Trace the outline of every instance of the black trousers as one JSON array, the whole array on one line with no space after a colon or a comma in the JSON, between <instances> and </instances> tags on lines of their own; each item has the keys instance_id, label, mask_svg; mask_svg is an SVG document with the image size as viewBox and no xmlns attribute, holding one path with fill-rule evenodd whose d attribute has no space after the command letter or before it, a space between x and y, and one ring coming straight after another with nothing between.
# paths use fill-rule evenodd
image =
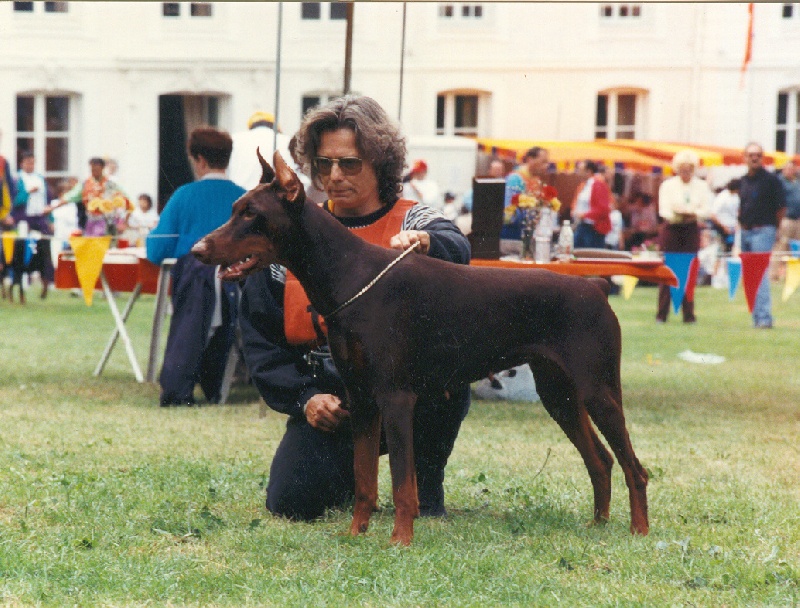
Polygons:
<instances>
[{"instance_id":1,"label":"black trousers","mask_svg":"<svg viewBox=\"0 0 800 608\"><path fill-rule=\"evenodd\" d=\"M275 514L295 519L308 521L322 516L326 509L342 507L354 497L353 436L347 423L333 434L314 429L304 418L290 418L284 435L271 464L266 503L267 509ZM415 462L421 515L445 515L443 483L445 467L454 445L461 424L469 410L469 385L453 394L449 400L435 405L421 401L415 409L414 426ZM382 438L381 453L386 454L386 447Z\"/></svg>"},{"instance_id":2,"label":"black trousers","mask_svg":"<svg viewBox=\"0 0 800 608\"><path fill-rule=\"evenodd\" d=\"M660 249L665 252L694 253L699 252L700 236L700 230L697 222L689 224L663 224L660 233ZM658 292L658 299L656 320L667 321L671 300L670 286L660 285ZM684 295L681 307L684 322L692 322L696 321L694 310L694 300ZM690 273L689 280L697 276Z\"/></svg>"},{"instance_id":3,"label":"black trousers","mask_svg":"<svg viewBox=\"0 0 800 608\"><path fill-rule=\"evenodd\" d=\"M13 257L11 265L14 272L13 284L21 284L22 274L39 271L43 282L52 283L54 279L54 268L51 255L51 241L47 238L36 241L30 254L30 258L27 264L25 263L26 251L30 246L27 239L20 238L15 241ZM45 235L50 235L51 231L47 219L43 216L22 216L27 222L30 230L35 230Z\"/></svg>"},{"instance_id":4,"label":"black trousers","mask_svg":"<svg viewBox=\"0 0 800 608\"><path fill-rule=\"evenodd\" d=\"M214 267L204 265L188 254L179 259L172 271L173 285L173 313L164 356L164 361L159 379L161 387L160 405L189 405L195 402L193 392L198 382L207 400L213 404L219 401L225 366L235 336L237 287L233 284L222 283L222 324L209 340L208 336L215 304Z\"/></svg>"}]
</instances>

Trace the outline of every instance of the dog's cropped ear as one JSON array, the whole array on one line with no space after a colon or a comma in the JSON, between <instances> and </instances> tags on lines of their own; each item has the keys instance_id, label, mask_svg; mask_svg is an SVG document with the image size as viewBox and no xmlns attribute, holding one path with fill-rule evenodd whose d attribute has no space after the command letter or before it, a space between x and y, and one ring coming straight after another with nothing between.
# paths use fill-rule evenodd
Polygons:
<instances>
[{"instance_id":1,"label":"dog's cropped ear","mask_svg":"<svg viewBox=\"0 0 800 608\"><path fill-rule=\"evenodd\" d=\"M286 192L285 201L302 205L305 200L305 193L302 184L295 173L284 160L280 152L276 150L273 157L273 161L275 168L278 185Z\"/></svg>"},{"instance_id":2,"label":"dog's cropped ear","mask_svg":"<svg viewBox=\"0 0 800 608\"><path fill-rule=\"evenodd\" d=\"M275 173L273 169L263 157L260 152L260 148L257 148L257 155L262 168L262 175L260 179L259 183L264 184L271 184L275 177Z\"/></svg>"}]
</instances>

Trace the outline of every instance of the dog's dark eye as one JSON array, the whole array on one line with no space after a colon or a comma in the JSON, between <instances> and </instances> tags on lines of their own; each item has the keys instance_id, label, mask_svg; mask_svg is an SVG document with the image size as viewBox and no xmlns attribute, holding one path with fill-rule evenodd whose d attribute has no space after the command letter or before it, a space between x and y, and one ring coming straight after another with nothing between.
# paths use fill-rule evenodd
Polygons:
<instances>
[{"instance_id":1,"label":"dog's dark eye","mask_svg":"<svg viewBox=\"0 0 800 608\"><path fill-rule=\"evenodd\" d=\"M255 214L249 207L243 210L241 214L242 218L246 220L250 221L254 220L257 216L256 212Z\"/></svg>"}]
</instances>

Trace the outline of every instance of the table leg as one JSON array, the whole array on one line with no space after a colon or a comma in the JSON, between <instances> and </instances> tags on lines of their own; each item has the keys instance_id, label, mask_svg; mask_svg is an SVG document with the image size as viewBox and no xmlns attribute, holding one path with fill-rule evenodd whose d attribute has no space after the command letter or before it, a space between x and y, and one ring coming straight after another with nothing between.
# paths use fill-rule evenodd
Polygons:
<instances>
[{"instance_id":1,"label":"table leg","mask_svg":"<svg viewBox=\"0 0 800 608\"><path fill-rule=\"evenodd\" d=\"M120 334L118 327L115 326L114 330L111 335L101 358L94 372L95 377L101 375ZM142 290L142 286L140 282L135 288L131 295L121 316L124 325L132 309Z\"/></svg>"},{"instance_id":2,"label":"table leg","mask_svg":"<svg viewBox=\"0 0 800 608\"><path fill-rule=\"evenodd\" d=\"M220 399L219 404L225 404L229 395L233 380L239 360L238 340L235 340L230 350L226 361L220 393Z\"/></svg>"},{"instance_id":3,"label":"table leg","mask_svg":"<svg viewBox=\"0 0 800 608\"><path fill-rule=\"evenodd\" d=\"M129 360L133 369L136 379L141 384L144 380L143 376L138 364L133 348L126 330L124 322L117 307L114 295L103 272L101 272L100 277L102 287L116 324L117 329L123 340Z\"/></svg>"},{"instance_id":4,"label":"table leg","mask_svg":"<svg viewBox=\"0 0 800 608\"><path fill-rule=\"evenodd\" d=\"M160 348L160 340L163 324L167 309L168 303L168 291L170 278L170 273L163 264L159 273L157 289L156 302L151 335L147 374L146 378L148 382L155 382L156 378Z\"/></svg>"}]
</instances>

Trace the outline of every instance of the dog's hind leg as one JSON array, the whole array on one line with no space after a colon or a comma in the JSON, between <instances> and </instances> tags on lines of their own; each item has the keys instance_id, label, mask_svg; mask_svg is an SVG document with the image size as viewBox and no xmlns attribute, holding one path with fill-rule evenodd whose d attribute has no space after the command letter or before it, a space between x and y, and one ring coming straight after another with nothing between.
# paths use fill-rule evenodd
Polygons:
<instances>
[{"instance_id":1,"label":"dog's hind leg","mask_svg":"<svg viewBox=\"0 0 800 608\"><path fill-rule=\"evenodd\" d=\"M353 517L349 533L354 536L366 532L368 528L370 518L377 505L378 483L378 468L380 447L381 415L376 410L371 418L366 418L362 420L353 420L355 496Z\"/></svg>"},{"instance_id":2,"label":"dog's hind leg","mask_svg":"<svg viewBox=\"0 0 800 608\"><path fill-rule=\"evenodd\" d=\"M626 426L620 396L608 386L600 391L597 397L588 399L586 405L589 415L606 440L616 456L623 471L629 492L631 516L631 533L645 535L649 532L648 510L646 490L648 481L648 474L635 455Z\"/></svg>"},{"instance_id":3,"label":"dog's hind leg","mask_svg":"<svg viewBox=\"0 0 800 608\"><path fill-rule=\"evenodd\" d=\"M591 425L587 411L580 402L577 391L571 379L566 376L556 364L550 361L538 361L532 366L536 383L536 388L546 410L558 424L581 455L588 472L593 489L594 501L593 523L599 523L607 521L609 517L611 494L611 473L614 461L612 456L602 443Z\"/></svg>"},{"instance_id":4,"label":"dog's hind leg","mask_svg":"<svg viewBox=\"0 0 800 608\"><path fill-rule=\"evenodd\" d=\"M382 412L389 456L395 509L395 523L391 538L391 542L409 546L413 538L413 521L419 514L419 507L413 445L413 418L416 395L408 391L394 391L377 399Z\"/></svg>"}]
</instances>

